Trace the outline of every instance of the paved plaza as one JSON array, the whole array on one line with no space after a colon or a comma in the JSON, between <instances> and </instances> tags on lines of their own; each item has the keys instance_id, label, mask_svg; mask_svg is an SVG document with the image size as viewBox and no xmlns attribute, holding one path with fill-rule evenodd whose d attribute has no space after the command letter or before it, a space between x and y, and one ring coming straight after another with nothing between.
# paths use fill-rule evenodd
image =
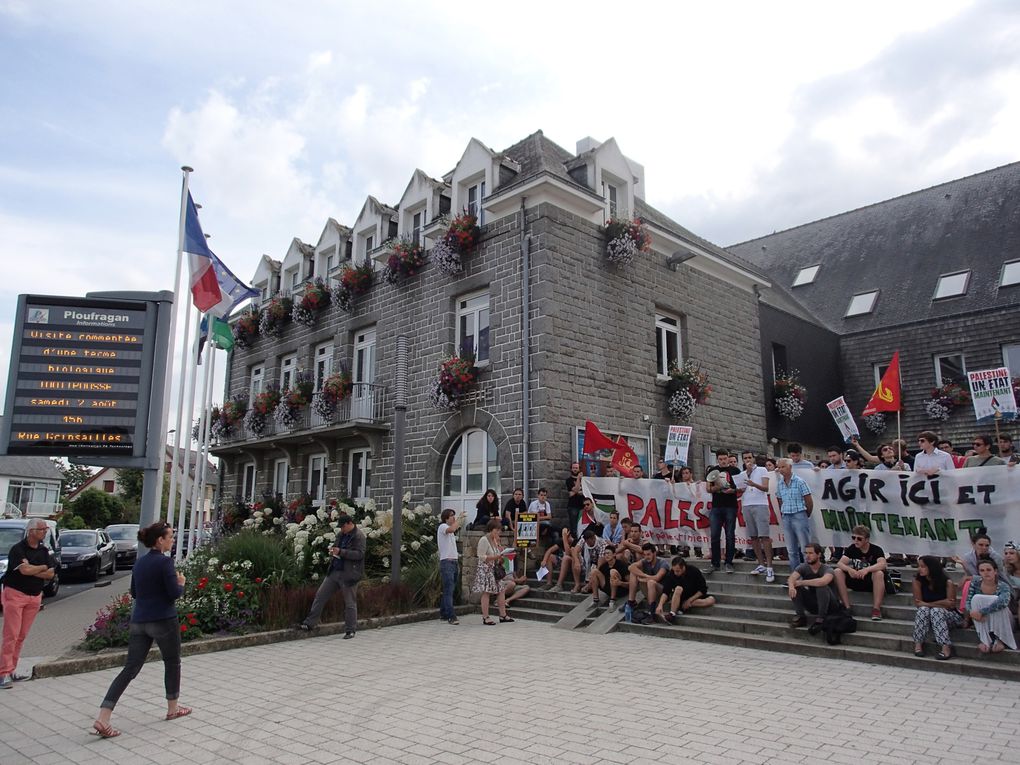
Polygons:
<instances>
[{"instance_id":1,"label":"paved plaza","mask_svg":"<svg viewBox=\"0 0 1020 765\"><path fill-rule=\"evenodd\" d=\"M464 617L458 628L437 621L361 632L350 642L331 636L184 658L182 702L196 710L190 718L163 721L162 664L150 662L129 688L113 717L121 737L103 741L87 734L101 698L116 670L25 682L0 694L0 763L377 763L803 763L959 763L1017 761L1009 746L1020 734L1017 684L625 634L588 635L528 622L484 627L477 614Z\"/></svg>"}]
</instances>

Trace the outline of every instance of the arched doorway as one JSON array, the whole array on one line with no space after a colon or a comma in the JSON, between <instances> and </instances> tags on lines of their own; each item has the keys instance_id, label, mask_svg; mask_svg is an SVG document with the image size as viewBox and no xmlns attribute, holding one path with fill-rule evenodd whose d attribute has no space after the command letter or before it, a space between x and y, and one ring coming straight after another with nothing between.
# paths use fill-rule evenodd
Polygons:
<instances>
[{"instance_id":1,"label":"arched doorway","mask_svg":"<svg viewBox=\"0 0 1020 765\"><path fill-rule=\"evenodd\" d=\"M442 507L455 509L458 514L465 512L468 523L473 522L476 514L476 504L489 487L501 496L500 468L497 445L483 429L474 428L466 431L453 441L444 461L442 484Z\"/></svg>"}]
</instances>

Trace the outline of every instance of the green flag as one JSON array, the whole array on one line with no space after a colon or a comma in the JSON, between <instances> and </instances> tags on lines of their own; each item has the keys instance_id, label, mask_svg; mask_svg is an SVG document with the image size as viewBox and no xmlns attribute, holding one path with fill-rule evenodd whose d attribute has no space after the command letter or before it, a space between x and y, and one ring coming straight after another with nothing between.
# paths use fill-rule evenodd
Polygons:
<instances>
[{"instance_id":1,"label":"green flag","mask_svg":"<svg viewBox=\"0 0 1020 765\"><path fill-rule=\"evenodd\" d=\"M216 317L209 317L211 320L211 330L210 335L215 346L228 351L232 349L235 343L232 328L226 321Z\"/></svg>"}]
</instances>

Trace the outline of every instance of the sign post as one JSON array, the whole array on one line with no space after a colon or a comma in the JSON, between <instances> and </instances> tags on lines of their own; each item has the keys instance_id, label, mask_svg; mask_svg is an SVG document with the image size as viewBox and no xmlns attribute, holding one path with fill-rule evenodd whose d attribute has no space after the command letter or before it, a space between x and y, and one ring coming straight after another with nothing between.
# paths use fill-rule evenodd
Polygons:
<instances>
[{"instance_id":1,"label":"sign post","mask_svg":"<svg viewBox=\"0 0 1020 765\"><path fill-rule=\"evenodd\" d=\"M173 293L165 291L156 293L128 292L92 293L85 297L19 295L3 424L0 434L0 454L62 457L76 463L115 467L142 468L144 479L140 522L144 525L158 518L161 489L157 476L164 457L163 441L164 389Z\"/></svg>"}]
</instances>

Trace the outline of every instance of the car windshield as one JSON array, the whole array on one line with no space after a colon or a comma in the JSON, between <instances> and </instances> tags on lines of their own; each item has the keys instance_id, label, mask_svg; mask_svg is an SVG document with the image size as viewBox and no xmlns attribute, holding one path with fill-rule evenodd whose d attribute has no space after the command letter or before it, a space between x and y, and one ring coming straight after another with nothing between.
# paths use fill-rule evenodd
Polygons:
<instances>
[{"instance_id":1,"label":"car windshield","mask_svg":"<svg viewBox=\"0 0 1020 765\"><path fill-rule=\"evenodd\" d=\"M92 547L98 544L97 536L95 532L72 531L64 531L60 537L60 542L62 547Z\"/></svg>"},{"instance_id":2,"label":"car windshield","mask_svg":"<svg viewBox=\"0 0 1020 765\"><path fill-rule=\"evenodd\" d=\"M15 528L8 527L6 528L0 528L0 556L6 556L12 546L24 538L24 532L22 528L15 527Z\"/></svg>"},{"instance_id":3,"label":"car windshield","mask_svg":"<svg viewBox=\"0 0 1020 765\"><path fill-rule=\"evenodd\" d=\"M124 526L122 527L112 527L107 529L108 533L113 540L121 541L130 540L136 540L139 526Z\"/></svg>"}]
</instances>

